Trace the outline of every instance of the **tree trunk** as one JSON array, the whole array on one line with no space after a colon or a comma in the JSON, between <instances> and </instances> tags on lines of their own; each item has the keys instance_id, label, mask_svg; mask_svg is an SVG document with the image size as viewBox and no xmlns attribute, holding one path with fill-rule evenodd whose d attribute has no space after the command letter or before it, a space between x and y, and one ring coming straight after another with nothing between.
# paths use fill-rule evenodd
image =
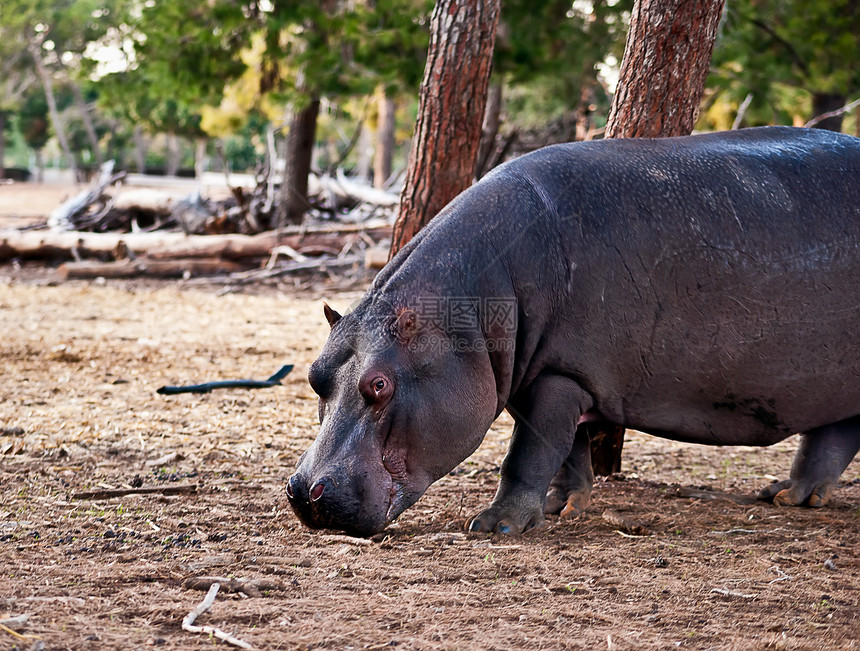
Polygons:
<instances>
[{"instance_id":1,"label":"tree trunk","mask_svg":"<svg viewBox=\"0 0 860 651\"><path fill-rule=\"evenodd\" d=\"M166 134L165 147L165 176L176 176L179 170L180 164L180 158L178 138L174 132L169 132Z\"/></svg>"},{"instance_id":2,"label":"tree trunk","mask_svg":"<svg viewBox=\"0 0 860 651\"><path fill-rule=\"evenodd\" d=\"M33 41L28 44L28 49L33 58L38 76L43 86L51 120L58 141L70 167L77 181L83 180L75 158L72 152L58 109L53 91L53 84L49 72L45 67L41 55L41 42Z\"/></svg>"},{"instance_id":3,"label":"tree trunk","mask_svg":"<svg viewBox=\"0 0 860 651\"><path fill-rule=\"evenodd\" d=\"M384 188L392 172L392 163L395 140L395 101L382 92L379 93L377 139L374 161L374 179L373 184L375 188Z\"/></svg>"},{"instance_id":4,"label":"tree trunk","mask_svg":"<svg viewBox=\"0 0 860 651\"><path fill-rule=\"evenodd\" d=\"M285 163L284 177L281 188L281 199L278 206L278 227L282 228L289 224L299 224L309 206L307 197L309 177L315 139L316 126L320 105L320 97L313 97L308 105L293 116L286 140Z\"/></svg>"},{"instance_id":5,"label":"tree trunk","mask_svg":"<svg viewBox=\"0 0 860 651\"><path fill-rule=\"evenodd\" d=\"M206 158L207 140L204 138L196 138L194 170L195 168L195 177L197 180L201 180L205 171L206 165Z\"/></svg>"},{"instance_id":6,"label":"tree trunk","mask_svg":"<svg viewBox=\"0 0 860 651\"><path fill-rule=\"evenodd\" d=\"M0 110L0 180L5 179L5 139L6 117L6 113Z\"/></svg>"},{"instance_id":7,"label":"tree trunk","mask_svg":"<svg viewBox=\"0 0 860 651\"><path fill-rule=\"evenodd\" d=\"M481 139L475 167L475 178L479 179L489 171L489 162L494 149L499 128L502 103L502 85L500 80L494 83L490 83L482 126Z\"/></svg>"},{"instance_id":8,"label":"tree trunk","mask_svg":"<svg viewBox=\"0 0 860 651\"><path fill-rule=\"evenodd\" d=\"M362 181L367 181L370 179L371 167L374 155L374 151L373 134L365 119L362 125L357 148L357 161L355 171L355 176Z\"/></svg>"},{"instance_id":9,"label":"tree trunk","mask_svg":"<svg viewBox=\"0 0 860 651\"><path fill-rule=\"evenodd\" d=\"M718 24L725 0L636 0L626 41L618 85L607 121L606 137L663 137L690 134L697 118L704 83L708 73Z\"/></svg>"},{"instance_id":10,"label":"tree trunk","mask_svg":"<svg viewBox=\"0 0 860 651\"><path fill-rule=\"evenodd\" d=\"M496 30L500 8L500 0L437 0L431 19L431 37L426 66L419 97L419 110L399 212L394 228L390 256L394 255L452 199L472 184L484 113Z\"/></svg>"},{"instance_id":11,"label":"tree trunk","mask_svg":"<svg viewBox=\"0 0 860 651\"><path fill-rule=\"evenodd\" d=\"M844 94L832 93L814 93L812 99L812 109L813 117L815 117L841 109L847 102L847 98ZM841 132L844 113L821 120L814 125L813 127L837 132Z\"/></svg>"},{"instance_id":12,"label":"tree trunk","mask_svg":"<svg viewBox=\"0 0 860 651\"><path fill-rule=\"evenodd\" d=\"M709 69L717 28L725 0L635 0L617 87L608 118L605 137L665 137L691 134L698 114L703 88ZM620 427L598 427L596 432L591 430L591 451L593 468L595 475L607 475L620 471L624 429Z\"/></svg>"},{"instance_id":13,"label":"tree trunk","mask_svg":"<svg viewBox=\"0 0 860 651\"><path fill-rule=\"evenodd\" d=\"M35 150L35 159L37 171L36 174L36 183L41 184L44 182L44 162L43 149L39 148Z\"/></svg>"},{"instance_id":14,"label":"tree trunk","mask_svg":"<svg viewBox=\"0 0 860 651\"><path fill-rule=\"evenodd\" d=\"M133 130L134 152L135 161L138 173L145 174L146 170L146 159L148 146L141 125L136 125Z\"/></svg>"},{"instance_id":15,"label":"tree trunk","mask_svg":"<svg viewBox=\"0 0 860 651\"><path fill-rule=\"evenodd\" d=\"M104 160L99 144L98 138L89 108L79 85L73 81L69 80L77 108L82 120L92 152L96 166L100 168Z\"/></svg>"}]
</instances>

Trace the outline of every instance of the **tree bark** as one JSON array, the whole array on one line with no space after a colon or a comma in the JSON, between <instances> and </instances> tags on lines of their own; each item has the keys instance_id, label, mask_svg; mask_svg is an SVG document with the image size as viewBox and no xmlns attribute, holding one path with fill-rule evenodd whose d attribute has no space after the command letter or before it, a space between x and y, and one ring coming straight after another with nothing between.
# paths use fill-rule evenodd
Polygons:
<instances>
[{"instance_id":1,"label":"tree bark","mask_svg":"<svg viewBox=\"0 0 860 651\"><path fill-rule=\"evenodd\" d=\"M394 228L390 256L394 255L452 199L472 184L484 113L496 30L500 9L500 0L437 0L431 19L431 37L426 66L419 97L419 110L399 212Z\"/></svg>"},{"instance_id":2,"label":"tree bark","mask_svg":"<svg viewBox=\"0 0 860 651\"><path fill-rule=\"evenodd\" d=\"M607 121L605 138L636 137L665 137L687 135L692 132L699 110L704 85L709 69L717 29L725 0L635 0L617 87ZM607 475L620 471L624 428L599 424L589 424L593 470L596 475Z\"/></svg>"},{"instance_id":3,"label":"tree bark","mask_svg":"<svg viewBox=\"0 0 860 651\"><path fill-rule=\"evenodd\" d=\"M278 227L282 228L289 224L299 224L309 206L307 197L308 189L308 178L310 173L317 119L320 106L320 98L315 95L307 106L294 115L286 139L285 164L284 176L281 188L281 199L278 206Z\"/></svg>"},{"instance_id":4,"label":"tree bark","mask_svg":"<svg viewBox=\"0 0 860 651\"><path fill-rule=\"evenodd\" d=\"M626 41L618 85L607 121L606 137L663 137L691 134L698 114L701 96L709 69L717 28L725 0L636 0L631 16L631 23Z\"/></svg>"},{"instance_id":5,"label":"tree bark","mask_svg":"<svg viewBox=\"0 0 860 651\"><path fill-rule=\"evenodd\" d=\"M391 175L392 171L393 152L395 143L395 102L381 90L378 101L378 116L377 139L374 160L374 179L373 184L375 188L384 188L387 181Z\"/></svg>"}]
</instances>

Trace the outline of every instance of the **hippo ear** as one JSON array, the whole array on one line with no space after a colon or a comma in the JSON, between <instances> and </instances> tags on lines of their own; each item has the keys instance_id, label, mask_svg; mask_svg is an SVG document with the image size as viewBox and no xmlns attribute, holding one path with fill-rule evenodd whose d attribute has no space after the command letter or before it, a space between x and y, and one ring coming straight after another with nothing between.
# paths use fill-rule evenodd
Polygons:
<instances>
[{"instance_id":1,"label":"hippo ear","mask_svg":"<svg viewBox=\"0 0 860 651\"><path fill-rule=\"evenodd\" d=\"M337 312L326 303L324 302L324 316L332 329L338 321L342 318L342 315Z\"/></svg>"},{"instance_id":2,"label":"hippo ear","mask_svg":"<svg viewBox=\"0 0 860 651\"><path fill-rule=\"evenodd\" d=\"M420 327L419 319L416 312L408 308L404 308L398 311L395 323L395 334L398 340L402 343L409 343L417 333Z\"/></svg>"}]
</instances>

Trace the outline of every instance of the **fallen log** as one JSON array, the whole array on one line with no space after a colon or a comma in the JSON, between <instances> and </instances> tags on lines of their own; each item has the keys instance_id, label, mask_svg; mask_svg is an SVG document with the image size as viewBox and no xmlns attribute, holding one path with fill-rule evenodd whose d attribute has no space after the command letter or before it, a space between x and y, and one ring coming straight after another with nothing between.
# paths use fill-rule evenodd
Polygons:
<instances>
[{"instance_id":1,"label":"fallen log","mask_svg":"<svg viewBox=\"0 0 860 651\"><path fill-rule=\"evenodd\" d=\"M181 278L187 276L193 276L232 273L243 269L242 265L232 261L216 258L165 260L149 260L139 258L135 260L124 260L116 262L98 262L94 261L68 262L61 265L57 270L60 280L106 278L130 278L142 276L165 278Z\"/></svg>"},{"instance_id":2,"label":"fallen log","mask_svg":"<svg viewBox=\"0 0 860 651\"><path fill-rule=\"evenodd\" d=\"M285 244L302 253L303 245L315 250L342 249L348 242L347 235L352 234L360 238L362 233L374 239L390 236L390 226L378 223L371 227L360 225L333 226L286 229L282 232L269 231L254 235L229 234L215 235L187 235L183 233L162 231L127 233L99 233L74 231L36 230L21 231L12 229L0 230L0 262L14 258L37 259L55 258L68 259L79 257L113 257L113 252L119 249L130 251L133 255L164 259L171 258L218 257L232 260L267 257L276 246Z\"/></svg>"}]
</instances>

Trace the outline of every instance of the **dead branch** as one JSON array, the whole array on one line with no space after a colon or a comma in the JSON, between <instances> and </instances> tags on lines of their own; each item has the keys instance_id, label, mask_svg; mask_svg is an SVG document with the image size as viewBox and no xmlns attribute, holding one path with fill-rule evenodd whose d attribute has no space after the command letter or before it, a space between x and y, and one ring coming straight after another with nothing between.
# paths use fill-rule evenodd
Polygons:
<instances>
[{"instance_id":1,"label":"dead branch","mask_svg":"<svg viewBox=\"0 0 860 651\"><path fill-rule=\"evenodd\" d=\"M860 98L857 99L836 110L824 113L815 117L803 125L805 127L812 127L821 122L827 119L840 116L852 110L860 105Z\"/></svg>"},{"instance_id":2,"label":"dead branch","mask_svg":"<svg viewBox=\"0 0 860 651\"><path fill-rule=\"evenodd\" d=\"M352 266L361 264L363 260L362 255L351 255L341 258L337 258L310 260L303 262L296 262L269 269L265 269L234 273L224 276L217 276L209 278L189 280L189 284L195 284L195 280L199 283L223 282L233 284L246 284L287 275L298 271L313 270L326 270L331 268Z\"/></svg>"},{"instance_id":3,"label":"dead branch","mask_svg":"<svg viewBox=\"0 0 860 651\"><path fill-rule=\"evenodd\" d=\"M115 161L111 160L103 164L97 181L88 189L65 201L52 212L48 219L48 225L52 228L71 230L78 228L78 221L92 205L103 200L103 195L106 188L125 177L125 172L115 175L113 173Z\"/></svg>"},{"instance_id":4,"label":"dead branch","mask_svg":"<svg viewBox=\"0 0 860 651\"><path fill-rule=\"evenodd\" d=\"M220 587L218 583L213 583L203 601L186 616L182 621L182 628L188 632L199 633L207 633L229 644L246 649L254 648L248 643L214 627L206 626L198 626L194 625L194 621L201 615L208 611L214 602Z\"/></svg>"},{"instance_id":5,"label":"dead branch","mask_svg":"<svg viewBox=\"0 0 860 651\"><path fill-rule=\"evenodd\" d=\"M249 597L262 597L264 591L272 591L283 590L283 586L278 582L262 579L231 578L208 576L190 577L184 581L184 586L189 589L204 591L211 589L212 584L220 584L221 589L227 592L234 593L242 593Z\"/></svg>"},{"instance_id":6,"label":"dead branch","mask_svg":"<svg viewBox=\"0 0 860 651\"><path fill-rule=\"evenodd\" d=\"M731 130L736 130L740 128L746 113L754 97L752 93L748 93L744 100L740 104L737 114L731 126Z\"/></svg>"},{"instance_id":7,"label":"dead branch","mask_svg":"<svg viewBox=\"0 0 860 651\"><path fill-rule=\"evenodd\" d=\"M244 388L248 389L273 387L281 384L281 380L293 369L293 365L284 365L273 375L266 380L238 380L216 381L196 385L178 386L161 386L156 392L163 395L172 395L182 393L208 393L214 389L231 388Z\"/></svg>"},{"instance_id":8,"label":"dead branch","mask_svg":"<svg viewBox=\"0 0 860 651\"><path fill-rule=\"evenodd\" d=\"M199 488L199 484L179 484L179 485L156 487L147 487L120 489L107 489L91 491L84 491L72 494L72 499L81 500L97 500L134 495L150 494L173 495L195 493Z\"/></svg>"}]
</instances>

